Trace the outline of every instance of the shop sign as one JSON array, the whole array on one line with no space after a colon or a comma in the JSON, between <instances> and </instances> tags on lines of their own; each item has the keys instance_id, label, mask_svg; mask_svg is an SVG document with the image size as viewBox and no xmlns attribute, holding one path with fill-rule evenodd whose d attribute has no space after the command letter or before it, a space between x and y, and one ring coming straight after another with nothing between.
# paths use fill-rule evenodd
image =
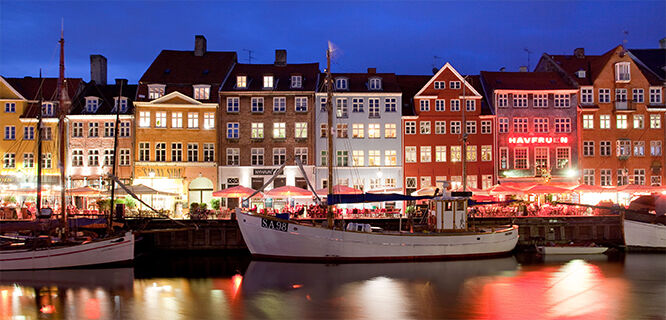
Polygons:
<instances>
[{"instance_id":1,"label":"shop sign","mask_svg":"<svg viewBox=\"0 0 666 320\"><path fill-rule=\"evenodd\" d=\"M508 143L513 144L568 144L568 137L537 137L532 136L532 137L508 137Z\"/></svg>"},{"instance_id":2,"label":"shop sign","mask_svg":"<svg viewBox=\"0 0 666 320\"><path fill-rule=\"evenodd\" d=\"M140 171L142 176L150 176L150 172L154 172L155 177L158 177L174 179L183 179L183 168L154 168L145 167L143 168L139 168L139 173Z\"/></svg>"},{"instance_id":3,"label":"shop sign","mask_svg":"<svg viewBox=\"0 0 666 320\"><path fill-rule=\"evenodd\" d=\"M277 169L253 169L253 175L273 175Z\"/></svg>"},{"instance_id":4,"label":"shop sign","mask_svg":"<svg viewBox=\"0 0 666 320\"><path fill-rule=\"evenodd\" d=\"M261 222L261 226L264 228L280 231L285 232L289 231L288 230L288 223L284 222L274 221L268 219L262 218Z\"/></svg>"}]
</instances>

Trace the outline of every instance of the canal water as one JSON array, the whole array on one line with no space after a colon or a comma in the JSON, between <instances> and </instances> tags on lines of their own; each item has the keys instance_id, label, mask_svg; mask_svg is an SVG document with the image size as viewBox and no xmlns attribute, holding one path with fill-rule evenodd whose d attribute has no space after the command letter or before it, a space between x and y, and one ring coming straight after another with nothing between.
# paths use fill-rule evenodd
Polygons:
<instances>
[{"instance_id":1,"label":"canal water","mask_svg":"<svg viewBox=\"0 0 666 320\"><path fill-rule=\"evenodd\" d=\"M540 259L530 256L513 256L495 259L414 263L328 264L288 263L253 261L245 254L232 255L227 254L188 256L177 254L140 257L133 268L59 270L55 271L0 272L0 319L138 319L142 320L201 319L527 319L666 319L666 254L626 254L586 256L568 256Z\"/></svg>"}]
</instances>

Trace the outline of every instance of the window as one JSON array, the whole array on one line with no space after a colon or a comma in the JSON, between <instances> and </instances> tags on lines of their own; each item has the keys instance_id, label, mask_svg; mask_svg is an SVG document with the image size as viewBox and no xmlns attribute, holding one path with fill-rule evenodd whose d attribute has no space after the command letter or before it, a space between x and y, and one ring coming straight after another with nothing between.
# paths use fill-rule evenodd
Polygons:
<instances>
[{"instance_id":1,"label":"window","mask_svg":"<svg viewBox=\"0 0 666 320\"><path fill-rule=\"evenodd\" d=\"M405 149L405 162L410 163L414 163L417 161L416 154L416 147L414 146L406 146Z\"/></svg>"},{"instance_id":2,"label":"window","mask_svg":"<svg viewBox=\"0 0 666 320\"><path fill-rule=\"evenodd\" d=\"M380 78L370 78L369 81L369 89L372 90L381 90L382 87L381 80Z\"/></svg>"},{"instance_id":3,"label":"window","mask_svg":"<svg viewBox=\"0 0 666 320\"><path fill-rule=\"evenodd\" d=\"M364 103L362 98L353 98L352 101L352 112L364 112L363 107L363 103Z\"/></svg>"},{"instance_id":4,"label":"window","mask_svg":"<svg viewBox=\"0 0 666 320\"><path fill-rule=\"evenodd\" d=\"M377 98L371 98L369 99L368 100L369 118L379 118L380 116L380 100Z\"/></svg>"},{"instance_id":5,"label":"window","mask_svg":"<svg viewBox=\"0 0 666 320\"><path fill-rule=\"evenodd\" d=\"M630 80L630 66L629 62L620 62L615 64L615 81L618 82L629 82Z\"/></svg>"},{"instance_id":6,"label":"window","mask_svg":"<svg viewBox=\"0 0 666 320\"><path fill-rule=\"evenodd\" d=\"M583 114L582 119L583 117L583 129L594 129L594 115L592 114Z\"/></svg>"},{"instance_id":7,"label":"window","mask_svg":"<svg viewBox=\"0 0 666 320\"><path fill-rule=\"evenodd\" d=\"M651 156L661 156L662 154L662 141L651 141L650 144L650 150Z\"/></svg>"},{"instance_id":8,"label":"window","mask_svg":"<svg viewBox=\"0 0 666 320\"><path fill-rule=\"evenodd\" d=\"M633 115L633 128L636 129L644 129L644 125L645 121L644 119L644 115Z\"/></svg>"},{"instance_id":9,"label":"window","mask_svg":"<svg viewBox=\"0 0 666 320\"><path fill-rule=\"evenodd\" d=\"M359 167L364 166L364 151L362 150L353 150L352 153L352 166Z\"/></svg>"},{"instance_id":10,"label":"window","mask_svg":"<svg viewBox=\"0 0 666 320\"><path fill-rule=\"evenodd\" d=\"M295 138L298 139L303 139L307 138L308 135L307 122L296 122L295 125Z\"/></svg>"},{"instance_id":11,"label":"window","mask_svg":"<svg viewBox=\"0 0 666 320\"><path fill-rule=\"evenodd\" d=\"M600 185L603 186L611 186L612 184L612 173L610 169L600 169Z\"/></svg>"},{"instance_id":12,"label":"window","mask_svg":"<svg viewBox=\"0 0 666 320\"><path fill-rule=\"evenodd\" d=\"M535 173L538 177L547 174L549 167L549 147L535 147L534 150L534 155L535 159L534 160Z\"/></svg>"},{"instance_id":13,"label":"window","mask_svg":"<svg viewBox=\"0 0 666 320\"><path fill-rule=\"evenodd\" d=\"M456 99L451 99L450 102L450 110L453 111L460 111L460 100Z\"/></svg>"},{"instance_id":14,"label":"window","mask_svg":"<svg viewBox=\"0 0 666 320\"><path fill-rule=\"evenodd\" d=\"M43 104L42 102L42 116L46 116L49 117L54 115L54 107L53 103L48 102L44 102Z\"/></svg>"},{"instance_id":15,"label":"window","mask_svg":"<svg viewBox=\"0 0 666 320\"><path fill-rule=\"evenodd\" d=\"M490 145L482 145L481 148L481 161L492 161L492 146Z\"/></svg>"},{"instance_id":16,"label":"window","mask_svg":"<svg viewBox=\"0 0 666 320\"><path fill-rule=\"evenodd\" d=\"M201 100L206 100L210 98L210 85L195 85L193 86L194 92L194 99Z\"/></svg>"},{"instance_id":17,"label":"window","mask_svg":"<svg viewBox=\"0 0 666 320\"><path fill-rule=\"evenodd\" d=\"M172 143L171 146L171 161L174 162L181 162L183 159L183 147L182 143Z\"/></svg>"},{"instance_id":18,"label":"window","mask_svg":"<svg viewBox=\"0 0 666 320\"><path fill-rule=\"evenodd\" d=\"M599 102L602 103L610 103L610 89L599 89Z\"/></svg>"},{"instance_id":19,"label":"window","mask_svg":"<svg viewBox=\"0 0 666 320\"><path fill-rule=\"evenodd\" d=\"M285 139L286 137L286 123L284 122L277 122L273 123L273 138L276 139Z\"/></svg>"},{"instance_id":20,"label":"window","mask_svg":"<svg viewBox=\"0 0 666 320\"><path fill-rule=\"evenodd\" d=\"M421 188L432 186L431 177L432 176L424 176L420 177Z\"/></svg>"},{"instance_id":21,"label":"window","mask_svg":"<svg viewBox=\"0 0 666 320\"><path fill-rule=\"evenodd\" d=\"M461 82L459 81L450 81L449 84L450 89L460 89L461 87Z\"/></svg>"},{"instance_id":22,"label":"window","mask_svg":"<svg viewBox=\"0 0 666 320\"><path fill-rule=\"evenodd\" d=\"M302 76L300 75L293 75L291 76L290 87L293 88L302 88Z\"/></svg>"},{"instance_id":23,"label":"window","mask_svg":"<svg viewBox=\"0 0 666 320\"><path fill-rule=\"evenodd\" d=\"M662 102L662 88L660 87L650 87L649 90L649 103L652 104L661 104Z\"/></svg>"},{"instance_id":24,"label":"window","mask_svg":"<svg viewBox=\"0 0 666 320\"><path fill-rule=\"evenodd\" d=\"M447 150L446 146L436 146L435 149L435 161L438 162L446 162L446 156Z\"/></svg>"},{"instance_id":25,"label":"window","mask_svg":"<svg viewBox=\"0 0 666 320\"><path fill-rule=\"evenodd\" d=\"M182 112L172 112L171 115L172 123L171 128L183 128L183 116Z\"/></svg>"},{"instance_id":26,"label":"window","mask_svg":"<svg viewBox=\"0 0 666 320\"><path fill-rule=\"evenodd\" d=\"M348 105L347 107L348 100L345 98L340 98L336 99L336 117L339 118L347 118L348 116Z\"/></svg>"},{"instance_id":27,"label":"window","mask_svg":"<svg viewBox=\"0 0 666 320\"><path fill-rule=\"evenodd\" d=\"M228 122L227 125L227 139L239 139L239 123L237 122Z\"/></svg>"},{"instance_id":28,"label":"window","mask_svg":"<svg viewBox=\"0 0 666 320\"><path fill-rule=\"evenodd\" d=\"M148 142L140 142L139 145L139 161L150 161L150 143Z\"/></svg>"},{"instance_id":29,"label":"window","mask_svg":"<svg viewBox=\"0 0 666 320\"><path fill-rule=\"evenodd\" d=\"M339 123L337 124L336 125L336 133L338 138L348 138L348 124L346 123Z\"/></svg>"},{"instance_id":30,"label":"window","mask_svg":"<svg viewBox=\"0 0 666 320\"><path fill-rule=\"evenodd\" d=\"M369 150L368 153L368 165L371 166L381 166L381 155L380 150Z\"/></svg>"},{"instance_id":31,"label":"window","mask_svg":"<svg viewBox=\"0 0 666 320\"><path fill-rule=\"evenodd\" d=\"M322 150L320 158L321 166L327 166L328 159L327 158L327 151Z\"/></svg>"},{"instance_id":32,"label":"window","mask_svg":"<svg viewBox=\"0 0 666 320\"><path fill-rule=\"evenodd\" d=\"M385 111L388 112L396 112L397 110L397 99L395 98L385 98Z\"/></svg>"},{"instance_id":33,"label":"window","mask_svg":"<svg viewBox=\"0 0 666 320\"><path fill-rule=\"evenodd\" d=\"M481 134L492 134L492 121L488 120L482 120L481 123Z\"/></svg>"},{"instance_id":34,"label":"window","mask_svg":"<svg viewBox=\"0 0 666 320\"><path fill-rule=\"evenodd\" d=\"M323 112L327 112L327 98L325 97L320 97L320 111Z\"/></svg>"},{"instance_id":35,"label":"window","mask_svg":"<svg viewBox=\"0 0 666 320\"><path fill-rule=\"evenodd\" d=\"M396 179L394 178L385 178L385 186L388 188L395 188L396 186Z\"/></svg>"},{"instance_id":36,"label":"window","mask_svg":"<svg viewBox=\"0 0 666 320\"><path fill-rule=\"evenodd\" d=\"M498 107L508 107L508 94L502 94L498 93L497 95L496 93L496 102Z\"/></svg>"},{"instance_id":37,"label":"window","mask_svg":"<svg viewBox=\"0 0 666 320\"><path fill-rule=\"evenodd\" d=\"M97 111L99 104L99 98L95 97L86 97L85 100L86 100L85 107L85 112L88 113L93 113Z\"/></svg>"},{"instance_id":38,"label":"window","mask_svg":"<svg viewBox=\"0 0 666 320\"><path fill-rule=\"evenodd\" d=\"M414 121L406 121L405 124L405 134L416 134L416 122Z\"/></svg>"},{"instance_id":39,"label":"window","mask_svg":"<svg viewBox=\"0 0 666 320\"><path fill-rule=\"evenodd\" d=\"M420 134L430 134L431 130L430 123L430 121L421 121L420 124Z\"/></svg>"},{"instance_id":40,"label":"window","mask_svg":"<svg viewBox=\"0 0 666 320\"><path fill-rule=\"evenodd\" d=\"M272 75L264 75L263 78L263 88L266 89L272 89L274 86L274 79Z\"/></svg>"},{"instance_id":41,"label":"window","mask_svg":"<svg viewBox=\"0 0 666 320\"><path fill-rule=\"evenodd\" d=\"M505 170L509 168L508 162L509 164L508 148L504 147L500 147L499 152L500 150L500 168L501 170Z\"/></svg>"},{"instance_id":42,"label":"window","mask_svg":"<svg viewBox=\"0 0 666 320\"><path fill-rule=\"evenodd\" d=\"M199 151L198 144L196 143L188 143L188 151L187 149L188 155L188 162L197 162L199 161L198 154L198 149Z\"/></svg>"},{"instance_id":43,"label":"window","mask_svg":"<svg viewBox=\"0 0 666 320\"><path fill-rule=\"evenodd\" d=\"M583 183L587 185L594 185L595 183L595 170L593 169L583 169Z\"/></svg>"},{"instance_id":44,"label":"window","mask_svg":"<svg viewBox=\"0 0 666 320\"><path fill-rule=\"evenodd\" d=\"M263 139L264 137L264 124L262 123L252 123L251 126L251 138L254 139Z\"/></svg>"},{"instance_id":45,"label":"window","mask_svg":"<svg viewBox=\"0 0 666 320\"><path fill-rule=\"evenodd\" d=\"M378 123L372 123L368 124L368 138L373 139L381 138L381 133L380 124Z\"/></svg>"},{"instance_id":46,"label":"window","mask_svg":"<svg viewBox=\"0 0 666 320\"><path fill-rule=\"evenodd\" d=\"M473 145L468 145L466 149L466 158L468 162L476 162L477 160L477 146Z\"/></svg>"},{"instance_id":47,"label":"window","mask_svg":"<svg viewBox=\"0 0 666 320\"><path fill-rule=\"evenodd\" d=\"M526 94L513 94L513 107L516 108L526 108L528 105L528 95Z\"/></svg>"},{"instance_id":48,"label":"window","mask_svg":"<svg viewBox=\"0 0 666 320\"><path fill-rule=\"evenodd\" d=\"M167 115L166 117L166 112L161 112L157 111L159 112L155 112L155 127L158 128L165 128L167 127L166 123L167 119L166 121Z\"/></svg>"},{"instance_id":49,"label":"window","mask_svg":"<svg viewBox=\"0 0 666 320\"><path fill-rule=\"evenodd\" d=\"M513 121L513 129L514 133L527 133L528 131L528 119L526 118L514 118Z\"/></svg>"},{"instance_id":50,"label":"window","mask_svg":"<svg viewBox=\"0 0 666 320\"><path fill-rule=\"evenodd\" d=\"M204 158L203 161L208 162L214 162L215 160L215 148L213 143L204 143L203 146L203 154Z\"/></svg>"},{"instance_id":51,"label":"window","mask_svg":"<svg viewBox=\"0 0 666 320\"><path fill-rule=\"evenodd\" d=\"M621 88L616 88L615 91L615 101L618 102L626 102L627 100L627 89ZM625 107L626 109L626 106Z\"/></svg>"},{"instance_id":52,"label":"window","mask_svg":"<svg viewBox=\"0 0 666 320\"><path fill-rule=\"evenodd\" d=\"M634 172L634 184L639 185L645 185L646 180L645 173L645 169L634 169L633 174Z\"/></svg>"},{"instance_id":53,"label":"window","mask_svg":"<svg viewBox=\"0 0 666 320\"><path fill-rule=\"evenodd\" d=\"M105 149L104 152L104 166L106 166L108 167L113 165L114 159L113 150L111 149Z\"/></svg>"},{"instance_id":54,"label":"window","mask_svg":"<svg viewBox=\"0 0 666 320\"><path fill-rule=\"evenodd\" d=\"M435 134L445 134L446 132L446 121L435 121Z\"/></svg>"},{"instance_id":55,"label":"window","mask_svg":"<svg viewBox=\"0 0 666 320\"><path fill-rule=\"evenodd\" d=\"M443 99L436 99L435 102L435 111L445 111L445 100Z\"/></svg>"},{"instance_id":56,"label":"window","mask_svg":"<svg viewBox=\"0 0 666 320\"><path fill-rule=\"evenodd\" d=\"M43 140L47 141L52 140L52 128L50 127L44 127L42 130L42 140Z\"/></svg>"},{"instance_id":57,"label":"window","mask_svg":"<svg viewBox=\"0 0 666 320\"><path fill-rule=\"evenodd\" d=\"M4 139L7 140L15 140L16 138L16 127L14 126L5 126L4 135Z\"/></svg>"},{"instance_id":58,"label":"window","mask_svg":"<svg viewBox=\"0 0 666 320\"><path fill-rule=\"evenodd\" d=\"M620 114L616 115L616 125L617 129L627 129L628 125L628 116L625 114Z\"/></svg>"},{"instance_id":59,"label":"window","mask_svg":"<svg viewBox=\"0 0 666 320\"><path fill-rule=\"evenodd\" d=\"M239 102L240 98L238 97L228 97L227 100L227 113L235 113L239 112Z\"/></svg>"},{"instance_id":60,"label":"window","mask_svg":"<svg viewBox=\"0 0 666 320\"><path fill-rule=\"evenodd\" d=\"M343 78L338 78L336 79L335 80L335 86L337 90L347 90L348 88L348 83L347 79Z\"/></svg>"},{"instance_id":61,"label":"window","mask_svg":"<svg viewBox=\"0 0 666 320\"><path fill-rule=\"evenodd\" d=\"M72 125L72 137L79 138L83 137L83 123L81 122L73 122ZM33 140L34 138L34 127L26 127L28 126L24 127L24 139L29 140Z\"/></svg>"},{"instance_id":62,"label":"window","mask_svg":"<svg viewBox=\"0 0 666 320\"><path fill-rule=\"evenodd\" d=\"M462 153L461 146L456 146L458 145L454 146L450 146L451 160L451 162L460 162L462 158Z\"/></svg>"},{"instance_id":63,"label":"window","mask_svg":"<svg viewBox=\"0 0 666 320\"><path fill-rule=\"evenodd\" d=\"M388 139L389 138L396 138L397 136L397 125L394 123L386 123L384 129L385 127L385 130L384 137Z\"/></svg>"},{"instance_id":64,"label":"window","mask_svg":"<svg viewBox=\"0 0 666 320\"><path fill-rule=\"evenodd\" d=\"M118 97L114 97L114 107L112 111L115 113L118 107L118 103L120 100L120 113L124 113L127 112L128 108L128 99L125 97Z\"/></svg>"},{"instance_id":65,"label":"window","mask_svg":"<svg viewBox=\"0 0 666 320\"><path fill-rule=\"evenodd\" d=\"M617 172L617 186L628 185L629 183L629 179L628 170L626 169L618 169Z\"/></svg>"},{"instance_id":66,"label":"window","mask_svg":"<svg viewBox=\"0 0 666 320\"><path fill-rule=\"evenodd\" d=\"M514 168L517 169L527 169L528 167L528 149L526 148L520 147L514 149Z\"/></svg>"},{"instance_id":67,"label":"window","mask_svg":"<svg viewBox=\"0 0 666 320\"><path fill-rule=\"evenodd\" d=\"M150 126L151 121L150 120L150 112L148 111L140 111L139 114L139 126L143 128L149 128Z\"/></svg>"},{"instance_id":68,"label":"window","mask_svg":"<svg viewBox=\"0 0 666 320\"><path fill-rule=\"evenodd\" d=\"M631 155L631 142L630 140L626 140L622 139L624 140L617 140L617 148L616 153L618 157L627 157Z\"/></svg>"},{"instance_id":69,"label":"window","mask_svg":"<svg viewBox=\"0 0 666 320\"><path fill-rule=\"evenodd\" d=\"M450 124L450 133L453 134L460 134L461 132L461 121L451 121Z\"/></svg>"},{"instance_id":70,"label":"window","mask_svg":"<svg viewBox=\"0 0 666 320\"><path fill-rule=\"evenodd\" d=\"M610 121L610 115L600 115L600 129L609 129L611 128Z\"/></svg>"},{"instance_id":71,"label":"window","mask_svg":"<svg viewBox=\"0 0 666 320\"><path fill-rule=\"evenodd\" d=\"M286 112L286 97L274 97L273 100L273 112L277 112L282 113ZM263 107L262 105L261 110L256 112L263 112Z\"/></svg>"},{"instance_id":72,"label":"window","mask_svg":"<svg viewBox=\"0 0 666 320\"><path fill-rule=\"evenodd\" d=\"M88 137L98 137L99 135L99 123L95 122L91 122L90 124L89 122L89 128Z\"/></svg>"},{"instance_id":73,"label":"window","mask_svg":"<svg viewBox=\"0 0 666 320\"><path fill-rule=\"evenodd\" d=\"M71 163L72 161L72 166L76 167L80 167L83 166L83 150L77 149L73 150L72 151L72 156ZM25 160L25 155L24 158Z\"/></svg>"},{"instance_id":74,"label":"window","mask_svg":"<svg viewBox=\"0 0 666 320\"><path fill-rule=\"evenodd\" d=\"M119 149L119 166L129 166L130 164L130 149L124 148L123 149Z\"/></svg>"},{"instance_id":75,"label":"window","mask_svg":"<svg viewBox=\"0 0 666 320\"><path fill-rule=\"evenodd\" d=\"M537 133L545 133L549 132L549 123L548 118L534 118L534 131Z\"/></svg>"},{"instance_id":76,"label":"window","mask_svg":"<svg viewBox=\"0 0 666 320\"><path fill-rule=\"evenodd\" d=\"M555 132L558 133L570 133L571 131L571 119L569 118L556 118L555 121Z\"/></svg>"},{"instance_id":77,"label":"window","mask_svg":"<svg viewBox=\"0 0 666 320\"><path fill-rule=\"evenodd\" d=\"M237 76L236 79L236 88L247 88L247 76Z\"/></svg>"},{"instance_id":78,"label":"window","mask_svg":"<svg viewBox=\"0 0 666 320\"><path fill-rule=\"evenodd\" d=\"M420 111L430 111L430 101L428 100L421 100L419 101L420 107Z\"/></svg>"},{"instance_id":79,"label":"window","mask_svg":"<svg viewBox=\"0 0 666 320\"><path fill-rule=\"evenodd\" d=\"M155 146L155 161L165 162L166 160L166 143L162 143L156 143Z\"/></svg>"},{"instance_id":80,"label":"window","mask_svg":"<svg viewBox=\"0 0 666 320\"><path fill-rule=\"evenodd\" d=\"M105 122L104 125L104 137L113 137L115 133L115 123L113 122Z\"/></svg>"},{"instance_id":81,"label":"window","mask_svg":"<svg viewBox=\"0 0 666 320\"><path fill-rule=\"evenodd\" d=\"M420 162L424 163L425 162L431 162L431 147L429 146L421 146L420 149Z\"/></svg>"},{"instance_id":82,"label":"window","mask_svg":"<svg viewBox=\"0 0 666 320\"><path fill-rule=\"evenodd\" d=\"M469 134L476 134L477 130L476 131L477 126L476 125L476 121L466 121L466 133Z\"/></svg>"},{"instance_id":83,"label":"window","mask_svg":"<svg viewBox=\"0 0 666 320\"><path fill-rule=\"evenodd\" d=\"M644 103L644 89L640 88L636 88L632 89L632 98L633 102L640 103Z\"/></svg>"},{"instance_id":84,"label":"window","mask_svg":"<svg viewBox=\"0 0 666 320\"><path fill-rule=\"evenodd\" d=\"M593 157L595 154L595 142L593 141L583 141L583 156L589 157Z\"/></svg>"},{"instance_id":85,"label":"window","mask_svg":"<svg viewBox=\"0 0 666 320\"><path fill-rule=\"evenodd\" d=\"M252 148L251 151L251 165L256 166L263 166L264 164L264 149L262 148Z\"/></svg>"},{"instance_id":86,"label":"window","mask_svg":"<svg viewBox=\"0 0 666 320\"><path fill-rule=\"evenodd\" d=\"M636 156L644 156L645 154L645 141L634 141L633 146L633 155Z\"/></svg>"},{"instance_id":87,"label":"window","mask_svg":"<svg viewBox=\"0 0 666 320\"><path fill-rule=\"evenodd\" d=\"M397 154L396 150L385 150L384 153L385 157L385 161L384 165L387 166L396 166L397 164Z\"/></svg>"},{"instance_id":88,"label":"window","mask_svg":"<svg viewBox=\"0 0 666 320\"><path fill-rule=\"evenodd\" d=\"M227 148L226 151L226 157L227 157L226 161L226 165L229 166L236 166L240 164L240 149L238 148Z\"/></svg>"},{"instance_id":89,"label":"window","mask_svg":"<svg viewBox=\"0 0 666 320\"><path fill-rule=\"evenodd\" d=\"M600 141L600 156L612 156L611 149L611 141Z\"/></svg>"},{"instance_id":90,"label":"window","mask_svg":"<svg viewBox=\"0 0 666 320\"><path fill-rule=\"evenodd\" d=\"M349 166L348 160L348 151L344 150L340 150L336 151L336 160L337 166L340 166L345 167Z\"/></svg>"},{"instance_id":91,"label":"window","mask_svg":"<svg viewBox=\"0 0 666 320\"><path fill-rule=\"evenodd\" d=\"M594 100L593 87L581 87L581 104L587 105L595 103L594 102Z\"/></svg>"},{"instance_id":92,"label":"window","mask_svg":"<svg viewBox=\"0 0 666 320\"><path fill-rule=\"evenodd\" d=\"M568 94L555 94L554 97L555 104L555 108L569 108L570 106L570 95Z\"/></svg>"},{"instance_id":93,"label":"window","mask_svg":"<svg viewBox=\"0 0 666 320\"><path fill-rule=\"evenodd\" d=\"M661 186L662 184L661 176L651 176L651 185L654 186Z\"/></svg>"},{"instance_id":94,"label":"window","mask_svg":"<svg viewBox=\"0 0 666 320\"><path fill-rule=\"evenodd\" d=\"M323 138L327 137L328 133L328 129L327 124L323 123L321 123L320 126L320 137Z\"/></svg>"},{"instance_id":95,"label":"window","mask_svg":"<svg viewBox=\"0 0 666 320\"><path fill-rule=\"evenodd\" d=\"M50 153L45 153L47 154L42 154L42 168L47 169L51 169L52 167L52 154Z\"/></svg>"},{"instance_id":96,"label":"window","mask_svg":"<svg viewBox=\"0 0 666 320\"><path fill-rule=\"evenodd\" d=\"M15 113L16 111L16 104L12 102L13 103L8 103L10 102L6 103L5 104L5 113Z\"/></svg>"},{"instance_id":97,"label":"window","mask_svg":"<svg viewBox=\"0 0 666 320\"><path fill-rule=\"evenodd\" d=\"M91 149L93 150L88 150L88 166L91 167L95 167L99 166L99 150Z\"/></svg>"},{"instance_id":98,"label":"window","mask_svg":"<svg viewBox=\"0 0 666 320\"><path fill-rule=\"evenodd\" d=\"M570 149L569 147L559 147L557 148L556 149L556 167L559 169L565 168L569 168L571 160Z\"/></svg>"},{"instance_id":99,"label":"window","mask_svg":"<svg viewBox=\"0 0 666 320\"><path fill-rule=\"evenodd\" d=\"M415 177L406 177L405 184L406 188L409 189L416 189L417 187L417 178Z\"/></svg>"},{"instance_id":100,"label":"window","mask_svg":"<svg viewBox=\"0 0 666 320\"><path fill-rule=\"evenodd\" d=\"M308 148L304 147L299 147L295 148L295 158L300 160L300 161L303 165L307 165L308 163Z\"/></svg>"},{"instance_id":101,"label":"window","mask_svg":"<svg viewBox=\"0 0 666 320\"><path fill-rule=\"evenodd\" d=\"M148 85L149 97L149 99L157 99L163 96L164 96L165 90L165 85L155 84L151 85Z\"/></svg>"},{"instance_id":102,"label":"window","mask_svg":"<svg viewBox=\"0 0 666 320\"><path fill-rule=\"evenodd\" d=\"M3 168L15 168L16 164L16 162L15 153L5 153L4 155Z\"/></svg>"},{"instance_id":103,"label":"window","mask_svg":"<svg viewBox=\"0 0 666 320\"><path fill-rule=\"evenodd\" d=\"M264 113L264 97L251 97L251 112L256 113ZM277 97L273 99L274 108L274 112L284 112L286 109L286 104L284 96L281 98Z\"/></svg>"},{"instance_id":104,"label":"window","mask_svg":"<svg viewBox=\"0 0 666 320\"><path fill-rule=\"evenodd\" d=\"M446 87L446 82L444 81L435 81L434 84L434 89L445 89Z\"/></svg>"},{"instance_id":105,"label":"window","mask_svg":"<svg viewBox=\"0 0 666 320\"><path fill-rule=\"evenodd\" d=\"M188 115L188 128L193 129L198 129L199 127L199 114L196 112L189 112Z\"/></svg>"},{"instance_id":106,"label":"window","mask_svg":"<svg viewBox=\"0 0 666 320\"><path fill-rule=\"evenodd\" d=\"M493 176L491 175L482 175L482 189L487 189L493 186Z\"/></svg>"},{"instance_id":107,"label":"window","mask_svg":"<svg viewBox=\"0 0 666 320\"><path fill-rule=\"evenodd\" d=\"M660 129L661 127L661 115L659 114L650 114L650 128L653 129Z\"/></svg>"},{"instance_id":108,"label":"window","mask_svg":"<svg viewBox=\"0 0 666 320\"><path fill-rule=\"evenodd\" d=\"M476 100L465 100L466 102L466 111L471 112L475 111L476 109Z\"/></svg>"},{"instance_id":109,"label":"window","mask_svg":"<svg viewBox=\"0 0 666 320\"><path fill-rule=\"evenodd\" d=\"M298 112L307 112L308 108L308 97L295 97L295 111Z\"/></svg>"},{"instance_id":110,"label":"window","mask_svg":"<svg viewBox=\"0 0 666 320\"><path fill-rule=\"evenodd\" d=\"M204 129L214 129L215 127L215 113L213 112L205 112L204 115Z\"/></svg>"},{"instance_id":111,"label":"window","mask_svg":"<svg viewBox=\"0 0 666 320\"><path fill-rule=\"evenodd\" d=\"M509 119L505 117L500 117L498 120L498 124L499 128L498 129L499 133L508 133Z\"/></svg>"}]
</instances>

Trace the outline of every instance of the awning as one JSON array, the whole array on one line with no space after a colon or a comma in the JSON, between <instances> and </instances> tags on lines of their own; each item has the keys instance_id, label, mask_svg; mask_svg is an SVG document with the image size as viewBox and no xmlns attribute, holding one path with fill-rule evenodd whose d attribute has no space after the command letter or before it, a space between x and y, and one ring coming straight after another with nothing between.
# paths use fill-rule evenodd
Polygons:
<instances>
[{"instance_id":1,"label":"awning","mask_svg":"<svg viewBox=\"0 0 666 320\"><path fill-rule=\"evenodd\" d=\"M528 193L537 194L556 194L567 193L571 190L564 188L549 185L537 185L525 191Z\"/></svg>"},{"instance_id":2,"label":"awning","mask_svg":"<svg viewBox=\"0 0 666 320\"><path fill-rule=\"evenodd\" d=\"M313 196L313 192L298 187L292 186L285 186L281 187L275 188L265 193L265 197L274 198L283 198L304 197L309 197Z\"/></svg>"},{"instance_id":3,"label":"awning","mask_svg":"<svg viewBox=\"0 0 666 320\"><path fill-rule=\"evenodd\" d=\"M336 185L334 186L333 187L333 194L362 194L363 192L364 191L360 190L350 187L343 185ZM317 194L326 196L328 193L328 188L323 188L315 191Z\"/></svg>"},{"instance_id":4,"label":"awning","mask_svg":"<svg viewBox=\"0 0 666 320\"><path fill-rule=\"evenodd\" d=\"M225 189L216 191L212 193L213 197L236 198L246 198L256 192L256 190L242 186L235 186ZM261 191L254 196L257 197L261 197Z\"/></svg>"},{"instance_id":5,"label":"awning","mask_svg":"<svg viewBox=\"0 0 666 320\"><path fill-rule=\"evenodd\" d=\"M137 195L159 195L172 196L176 196L179 194L173 193L160 191L144 185L142 184L138 184L140 185L126 186L131 192ZM115 195L127 195L127 192L122 188L116 188ZM104 193L109 196L112 192L108 191Z\"/></svg>"}]
</instances>

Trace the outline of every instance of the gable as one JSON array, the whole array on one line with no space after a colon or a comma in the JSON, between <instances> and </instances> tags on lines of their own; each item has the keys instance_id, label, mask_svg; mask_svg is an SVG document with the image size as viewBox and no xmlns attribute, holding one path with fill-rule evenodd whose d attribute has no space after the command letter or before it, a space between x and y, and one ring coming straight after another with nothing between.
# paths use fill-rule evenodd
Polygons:
<instances>
[{"instance_id":1,"label":"gable","mask_svg":"<svg viewBox=\"0 0 666 320\"><path fill-rule=\"evenodd\" d=\"M430 95L427 93L433 93L437 91L433 87L435 81L447 81L447 88L448 90L449 81L461 81L461 86L465 86L466 90L467 90L475 96L481 97L480 93L475 89L447 62L421 89L415 96L415 98L424 95Z\"/></svg>"},{"instance_id":2,"label":"gable","mask_svg":"<svg viewBox=\"0 0 666 320\"><path fill-rule=\"evenodd\" d=\"M26 100L23 96L8 83L4 78L0 76L0 99L9 99Z\"/></svg>"},{"instance_id":3,"label":"gable","mask_svg":"<svg viewBox=\"0 0 666 320\"><path fill-rule=\"evenodd\" d=\"M179 92L175 91L168 94L164 96L154 100L149 103L152 104L177 104L198 105L202 104L201 102L183 94Z\"/></svg>"}]
</instances>

